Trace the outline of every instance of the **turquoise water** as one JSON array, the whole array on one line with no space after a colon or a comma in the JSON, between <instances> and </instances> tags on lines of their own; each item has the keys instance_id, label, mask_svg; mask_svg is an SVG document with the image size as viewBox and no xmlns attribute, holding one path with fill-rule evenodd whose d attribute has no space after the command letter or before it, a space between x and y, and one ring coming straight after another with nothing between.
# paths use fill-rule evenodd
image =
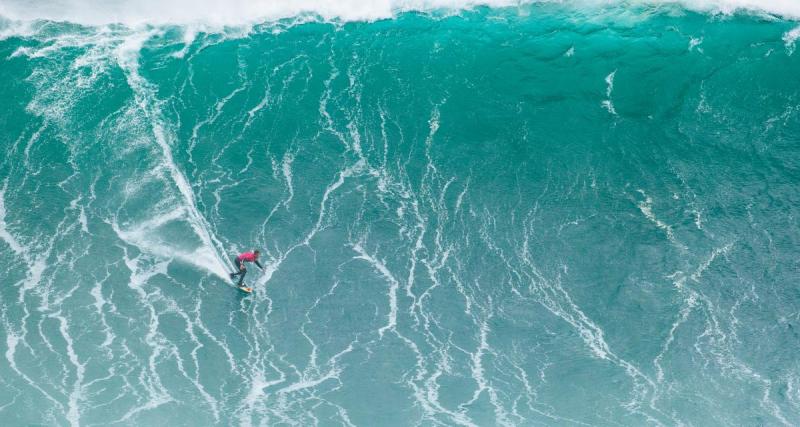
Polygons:
<instances>
[{"instance_id":1,"label":"turquoise water","mask_svg":"<svg viewBox=\"0 0 800 427\"><path fill-rule=\"evenodd\" d=\"M458 12L406 13L373 22L323 22L307 16L242 28L204 31L185 26L91 26L55 21L3 22L0 46L0 148L0 325L0 412L4 425L629 425L796 425L800 423L800 297L797 244L800 240L800 53L794 52L797 22L773 16L697 14L677 6L583 9L567 5L537 4L515 8L482 8ZM254 248L265 251L265 272L251 266L247 280L256 290L251 296L238 291L225 279L232 255Z\"/></svg>"}]
</instances>

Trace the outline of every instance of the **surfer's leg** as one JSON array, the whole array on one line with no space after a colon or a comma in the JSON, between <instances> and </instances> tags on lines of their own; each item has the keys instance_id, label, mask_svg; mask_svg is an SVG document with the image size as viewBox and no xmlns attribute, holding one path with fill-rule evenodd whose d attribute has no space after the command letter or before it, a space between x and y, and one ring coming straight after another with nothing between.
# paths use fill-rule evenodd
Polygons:
<instances>
[{"instance_id":1,"label":"surfer's leg","mask_svg":"<svg viewBox=\"0 0 800 427\"><path fill-rule=\"evenodd\" d=\"M232 279L241 273L240 269L239 271L238 260L235 258L233 258L233 260L235 272L231 273L230 274L230 278Z\"/></svg>"},{"instance_id":2,"label":"surfer's leg","mask_svg":"<svg viewBox=\"0 0 800 427\"><path fill-rule=\"evenodd\" d=\"M247 271L245 270L240 270L238 274L239 276L239 280L237 286L242 286L243 282L245 276Z\"/></svg>"}]
</instances>

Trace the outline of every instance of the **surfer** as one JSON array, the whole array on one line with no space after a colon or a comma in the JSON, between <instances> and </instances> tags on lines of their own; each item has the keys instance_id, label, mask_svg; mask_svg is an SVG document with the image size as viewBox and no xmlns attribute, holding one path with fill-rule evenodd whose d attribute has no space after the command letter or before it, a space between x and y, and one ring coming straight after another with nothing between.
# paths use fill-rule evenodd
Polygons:
<instances>
[{"instance_id":1,"label":"surfer","mask_svg":"<svg viewBox=\"0 0 800 427\"><path fill-rule=\"evenodd\" d=\"M254 250L251 252L245 252L241 254L236 257L234 263L239 272L230 273L230 277L232 280L237 276L239 276L239 280L237 286L242 287L243 285L243 281L247 271L246 267L245 262L252 262L256 264L259 268L264 269L264 267L259 263L258 258L260 254L260 250Z\"/></svg>"}]
</instances>

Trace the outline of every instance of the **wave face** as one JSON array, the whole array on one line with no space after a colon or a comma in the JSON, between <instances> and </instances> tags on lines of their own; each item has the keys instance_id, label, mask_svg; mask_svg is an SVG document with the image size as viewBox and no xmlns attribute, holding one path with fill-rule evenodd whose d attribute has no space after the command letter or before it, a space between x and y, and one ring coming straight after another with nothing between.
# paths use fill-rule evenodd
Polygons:
<instances>
[{"instance_id":1,"label":"wave face","mask_svg":"<svg viewBox=\"0 0 800 427\"><path fill-rule=\"evenodd\" d=\"M534 5L439 14L399 13L391 20L331 24L294 17L242 30L202 31L190 26L88 26L48 21L5 21L2 27L0 170L0 413L6 425L561 425L797 425L800 421L800 366L797 361L800 151L800 54L796 53L797 23L748 15L719 16L687 11L677 6L585 9L559 4ZM238 292L225 279L233 254L255 247L265 252L265 272L249 269L253 295Z\"/></svg>"}]
</instances>

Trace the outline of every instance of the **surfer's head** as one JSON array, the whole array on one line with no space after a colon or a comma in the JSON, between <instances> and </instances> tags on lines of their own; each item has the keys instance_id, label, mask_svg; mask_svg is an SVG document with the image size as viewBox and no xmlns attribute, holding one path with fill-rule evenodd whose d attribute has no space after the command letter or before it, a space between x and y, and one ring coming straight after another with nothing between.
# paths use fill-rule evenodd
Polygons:
<instances>
[{"instance_id":1,"label":"surfer's head","mask_svg":"<svg viewBox=\"0 0 800 427\"><path fill-rule=\"evenodd\" d=\"M260 255L260 251L256 249L256 250L253 251L253 253L256 258Z\"/></svg>"}]
</instances>

